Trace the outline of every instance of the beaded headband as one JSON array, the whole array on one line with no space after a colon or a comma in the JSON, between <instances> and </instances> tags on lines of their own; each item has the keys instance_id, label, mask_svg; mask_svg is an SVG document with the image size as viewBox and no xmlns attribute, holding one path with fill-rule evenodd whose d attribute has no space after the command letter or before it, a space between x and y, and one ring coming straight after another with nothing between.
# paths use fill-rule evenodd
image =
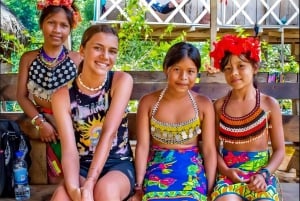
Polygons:
<instances>
[{"instance_id":1,"label":"beaded headband","mask_svg":"<svg viewBox=\"0 0 300 201\"><path fill-rule=\"evenodd\" d=\"M49 6L63 6L70 10L72 13L73 17L73 21L72 28L75 28L80 21L81 21L81 17L79 12L74 10L72 6L73 4L73 0L37 0L37 8L38 10L42 10L48 7Z\"/></svg>"},{"instance_id":2,"label":"beaded headband","mask_svg":"<svg viewBox=\"0 0 300 201\"><path fill-rule=\"evenodd\" d=\"M222 39L217 42L213 43L215 47L214 50L210 52L210 58L211 56L214 60L214 67L218 69L221 69L221 64L220 66L221 61L225 55L225 52L230 52L231 54L238 55L243 54L250 53L250 58L256 62L260 62L260 44L259 40L253 37L241 37L233 35L226 35L222 37Z\"/></svg>"}]
</instances>

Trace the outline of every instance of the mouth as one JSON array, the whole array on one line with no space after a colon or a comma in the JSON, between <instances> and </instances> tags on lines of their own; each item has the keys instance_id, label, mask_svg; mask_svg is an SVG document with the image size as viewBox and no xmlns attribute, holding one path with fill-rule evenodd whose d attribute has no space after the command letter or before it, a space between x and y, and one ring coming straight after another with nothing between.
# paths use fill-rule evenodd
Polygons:
<instances>
[{"instance_id":1,"label":"mouth","mask_svg":"<svg viewBox=\"0 0 300 201\"><path fill-rule=\"evenodd\" d=\"M61 40L61 37L59 36L52 36L54 35L50 36L52 39L58 41L56 40Z\"/></svg>"},{"instance_id":2,"label":"mouth","mask_svg":"<svg viewBox=\"0 0 300 201\"><path fill-rule=\"evenodd\" d=\"M96 63L97 67L102 68L107 68L110 66L108 64L101 62L97 62L96 60L95 65Z\"/></svg>"}]
</instances>

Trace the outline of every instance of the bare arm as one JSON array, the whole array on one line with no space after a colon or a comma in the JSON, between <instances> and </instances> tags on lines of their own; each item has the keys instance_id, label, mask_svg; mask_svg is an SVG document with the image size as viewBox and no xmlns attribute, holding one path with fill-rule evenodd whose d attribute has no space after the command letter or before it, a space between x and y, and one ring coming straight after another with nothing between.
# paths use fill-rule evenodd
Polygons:
<instances>
[{"instance_id":1,"label":"bare arm","mask_svg":"<svg viewBox=\"0 0 300 201\"><path fill-rule=\"evenodd\" d=\"M201 125L202 125L202 143L203 149L202 149L204 160L205 171L207 176L208 182L208 195L212 192L216 177L217 161L217 155L215 147L215 118L213 105L211 101L207 98L202 96L199 100L198 106L199 104L203 110L203 117Z\"/></svg>"},{"instance_id":2,"label":"bare arm","mask_svg":"<svg viewBox=\"0 0 300 201\"><path fill-rule=\"evenodd\" d=\"M271 127L269 130L269 134L271 141L272 150L272 154L267 166L265 167L272 173L274 173L281 163L284 157L285 150L284 139L284 135L282 121L282 116L281 112L280 107L276 99L272 98L273 97L266 96L266 104L269 108L270 114L270 123Z\"/></svg>"},{"instance_id":3,"label":"bare arm","mask_svg":"<svg viewBox=\"0 0 300 201\"><path fill-rule=\"evenodd\" d=\"M39 113L31 99L29 97L29 93L27 87L29 68L29 67L31 63L34 59L36 57L37 53L36 51L30 51L32 52L27 52L23 54L20 60L19 65L18 81L17 86L17 95L16 93L17 100L25 114L30 118L32 119L34 117Z\"/></svg>"},{"instance_id":4,"label":"bare arm","mask_svg":"<svg viewBox=\"0 0 300 201\"><path fill-rule=\"evenodd\" d=\"M72 121L71 117L70 104L69 92L67 86L66 86L57 90L52 96L52 107L58 130L60 137L62 152L62 167L64 174L65 184L67 191L73 200L77 200L74 197L76 192L80 188L79 177L79 157L76 145L75 136L73 129Z\"/></svg>"}]
</instances>

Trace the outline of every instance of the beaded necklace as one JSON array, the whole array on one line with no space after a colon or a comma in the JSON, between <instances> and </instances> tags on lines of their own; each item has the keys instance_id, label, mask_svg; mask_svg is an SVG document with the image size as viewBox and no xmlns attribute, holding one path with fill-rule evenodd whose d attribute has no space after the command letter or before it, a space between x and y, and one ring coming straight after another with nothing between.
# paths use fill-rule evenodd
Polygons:
<instances>
[{"instance_id":1,"label":"beaded necklace","mask_svg":"<svg viewBox=\"0 0 300 201\"><path fill-rule=\"evenodd\" d=\"M41 61L48 66L52 66L58 62L62 61L65 56L65 53L64 48L62 45L61 50L57 56L53 58L49 56L48 56L43 47L40 49L40 53L39 56Z\"/></svg>"},{"instance_id":2,"label":"beaded necklace","mask_svg":"<svg viewBox=\"0 0 300 201\"><path fill-rule=\"evenodd\" d=\"M220 134L219 139L227 143L235 144L239 144L248 143L257 139L263 136L266 132L263 131L268 127L268 113L263 110L260 106L260 92L256 89L256 104L253 110L249 113L241 117L231 117L225 113L225 109L229 101L231 94L231 90L225 99L221 109L222 113L220 117L220 126L219 128Z\"/></svg>"},{"instance_id":3,"label":"beaded necklace","mask_svg":"<svg viewBox=\"0 0 300 201\"><path fill-rule=\"evenodd\" d=\"M98 87L94 88L89 87L84 84L81 79L81 72L78 76L78 80L81 86L86 89L90 91L98 91L103 88L103 87L105 84L107 80L107 73L102 83Z\"/></svg>"},{"instance_id":4,"label":"beaded necklace","mask_svg":"<svg viewBox=\"0 0 300 201\"><path fill-rule=\"evenodd\" d=\"M154 106L152 111L150 123L151 125L151 136L158 141L167 144L184 144L184 143L201 134L200 121L198 114L198 108L196 103L190 91L188 91L189 99L191 100L195 113L196 113L194 118L187 121L186 122L174 123L161 122L154 118L154 116L158 109L159 104L165 93L167 89L166 87L161 93L157 102Z\"/></svg>"}]
</instances>

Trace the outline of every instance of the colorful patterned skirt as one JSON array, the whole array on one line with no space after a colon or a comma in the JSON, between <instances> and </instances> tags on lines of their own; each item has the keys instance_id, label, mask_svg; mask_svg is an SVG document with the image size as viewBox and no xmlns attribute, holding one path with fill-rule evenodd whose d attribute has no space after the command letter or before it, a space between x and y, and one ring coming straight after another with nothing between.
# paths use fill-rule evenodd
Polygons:
<instances>
[{"instance_id":1,"label":"colorful patterned skirt","mask_svg":"<svg viewBox=\"0 0 300 201\"><path fill-rule=\"evenodd\" d=\"M273 174L267 182L267 190L264 192L260 192L258 193L254 191L249 190L247 183L233 183L230 179L223 175L218 175L216 185L212 194L212 200L214 200L221 196L230 194L234 194L239 196L244 200L250 200L263 199L277 201L279 200L279 196L277 190L277 179ZM240 176L244 178L245 180L254 174L262 167L266 166L268 162L269 158L269 151L251 152L246 152L228 151L223 149L222 154L223 154L223 158L228 167L233 168L238 168L248 173Z\"/></svg>"},{"instance_id":2,"label":"colorful patterned skirt","mask_svg":"<svg viewBox=\"0 0 300 201\"><path fill-rule=\"evenodd\" d=\"M189 201L200 201L207 200L207 181L201 156L197 146L185 149L164 149L155 146L151 148L144 182L144 192L143 201L182 201L182 200Z\"/></svg>"}]
</instances>

